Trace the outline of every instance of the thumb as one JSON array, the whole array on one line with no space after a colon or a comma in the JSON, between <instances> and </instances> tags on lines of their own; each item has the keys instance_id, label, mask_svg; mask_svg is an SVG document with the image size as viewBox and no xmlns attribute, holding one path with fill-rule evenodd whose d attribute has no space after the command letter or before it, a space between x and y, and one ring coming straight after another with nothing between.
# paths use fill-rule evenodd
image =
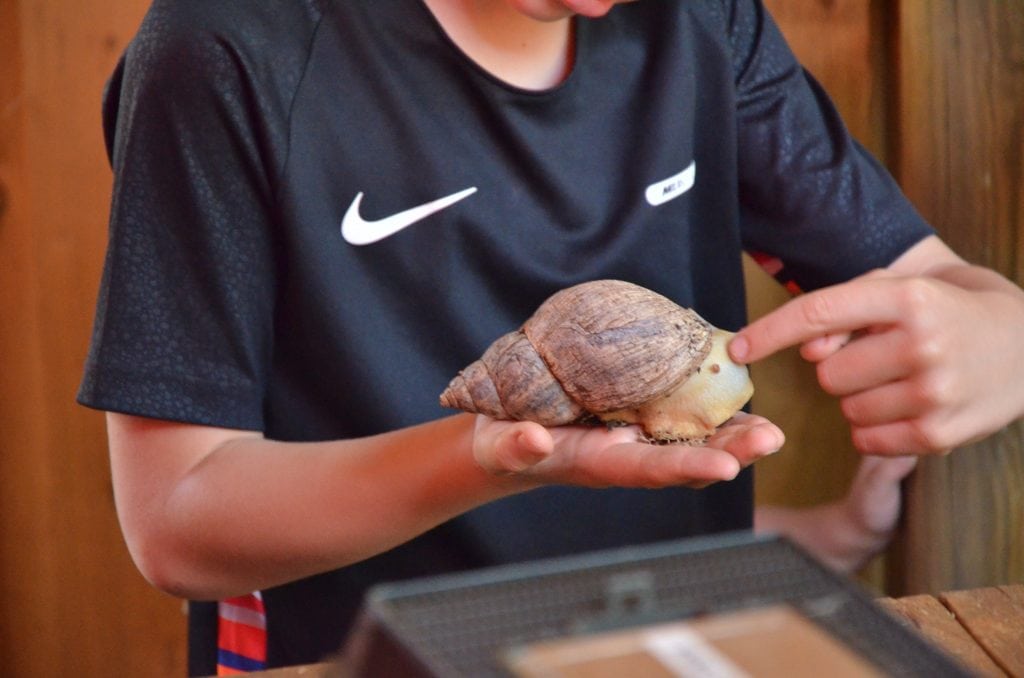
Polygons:
<instances>
[{"instance_id":1,"label":"thumb","mask_svg":"<svg viewBox=\"0 0 1024 678\"><path fill-rule=\"evenodd\" d=\"M883 456L865 455L861 460L856 474L855 483L862 483L870 487L875 487L889 483L897 483L901 481L911 473L917 465L918 457L913 455Z\"/></svg>"},{"instance_id":2,"label":"thumb","mask_svg":"<svg viewBox=\"0 0 1024 678\"><path fill-rule=\"evenodd\" d=\"M493 439L489 453L482 454L481 464L489 471L500 475L520 473L536 465L548 457L553 452L554 444L551 434L541 425L531 422L518 422L503 427Z\"/></svg>"},{"instance_id":3,"label":"thumb","mask_svg":"<svg viewBox=\"0 0 1024 678\"><path fill-rule=\"evenodd\" d=\"M914 470L918 458L913 456L891 457L878 457L870 456L863 459L855 477L849 497L854 503L853 509L866 529L878 534L888 534L894 529L899 517L902 501L901 481Z\"/></svg>"}]
</instances>

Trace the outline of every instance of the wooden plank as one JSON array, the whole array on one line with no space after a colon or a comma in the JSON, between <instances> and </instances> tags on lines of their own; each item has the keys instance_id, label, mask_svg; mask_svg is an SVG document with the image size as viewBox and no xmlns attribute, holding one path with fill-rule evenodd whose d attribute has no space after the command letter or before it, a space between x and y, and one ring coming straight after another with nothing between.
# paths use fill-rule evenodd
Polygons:
<instances>
[{"instance_id":1,"label":"wooden plank","mask_svg":"<svg viewBox=\"0 0 1024 678\"><path fill-rule=\"evenodd\" d=\"M878 600L879 604L962 664L970 670L981 676L1001 677L1006 675L944 605L931 595L921 594L897 599L888 598Z\"/></svg>"},{"instance_id":2,"label":"wooden plank","mask_svg":"<svg viewBox=\"0 0 1024 678\"><path fill-rule=\"evenodd\" d=\"M30 224L32 209L27 191L26 170L28 162L25 131L26 103L18 3L0 1L0 251L4 262L0 266L0 314L0 355L4 359L0 376L0 600L0 651L4 671L16 675L32 675L22 653L36 644L24 641L25 634L56 635L56 625L46 612L53 598L34 584L36 577L49 580L57 576L57 562L49 557L48 540L40 536L53 534L47 513L36 506L35 501L47 495L47 471L37 458L46 436L44 423L37 414L44 400L42 385L43 354L34 339L38 332L37 297L33 259L35 240Z\"/></svg>"},{"instance_id":3,"label":"wooden plank","mask_svg":"<svg viewBox=\"0 0 1024 678\"><path fill-rule=\"evenodd\" d=\"M0 171L4 197L0 215L0 245L5 257L0 282L9 293L0 298L0 348L5 359L0 385L0 589L0 647L4 675L103 675L112 671L131 675L178 676L185 674L185 624L180 602L155 591L141 578L127 554L114 513L102 415L76 406L74 398L88 341L105 240L111 175L104 156L99 117L101 90L118 56L149 3L145 0L101 0L80 6L53 0L0 2Z\"/></svg>"},{"instance_id":4,"label":"wooden plank","mask_svg":"<svg viewBox=\"0 0 1024 678\"><path fill-rule=\"evenodd\" d=\"M1024 139L1021 134L1024 94L1024 3L1001 0L905 0L899 3L899 54L898 157L902 187L952 246L969 259L992 267L1024 284L1024 248L1021 230L1024 225L1021 173Z\"/></svg>"},{"instance_id":5,"label":"wooden plank","mask_svg":"<svg viewBox=\"0 0 1024 678\"><path fill-rule=\"evenodd\" d=\"M1014 605L1024 608L1024 584L1015 584L997 587L1002 591L1010 598Z\"/></svg>"},{"instance_id":6,"label":"wooden plank","mask_svg":"<svg viewBox=\"0 0 1024 678\"><path fill-rule=\"evenodd\" d=\"M943 593L938 598L957 618L959 622L1003 670L1011 676L1024 676L1024 604L1022 600L1024 587L1016 587L1009 592L1002 587L990 587L973 590Z\"/></svg>"},{"instance_id":7,"label":"wooden plank","mask_svg":"<svg viewBox=\"0 0 1024 678\"><path fill-rule=\"evenodd\" d=\"M898 70L894 124L897 132L891 159L900 182L915 205L954 249L973 262L992 267L1024 285L1024 135L1024 67L1024 3L1004 0L904 0L899 2L896 41ZM976 588L1024 580L1024 422L1017 422L983 441L962 448L947 457L924 460L908 483L904 529L888 592L895 595Z\"/></svg>"}]
</instances>

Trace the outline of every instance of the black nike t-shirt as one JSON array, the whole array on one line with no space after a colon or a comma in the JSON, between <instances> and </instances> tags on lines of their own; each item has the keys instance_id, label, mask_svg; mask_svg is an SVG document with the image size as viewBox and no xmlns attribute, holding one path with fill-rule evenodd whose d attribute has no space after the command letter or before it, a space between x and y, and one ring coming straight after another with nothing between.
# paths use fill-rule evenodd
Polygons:
<instances>
[{"instance_id":1,"label":"black nike t-shirt","mask_svg":"<svg viewBox=\"0 0 1024 678\"><path fill-rule=\"evenodd\" d=\"M754 0L649 0L617 7L604 20L575 19L575 62L569 78L552 90L528 91L503 83L471 62L447 37L421 0L376 2L156 0L110 82L103 115L115 177L108 253L80 401L90 407L164 419L263 432L271 440L308 441L364 436L446 416L437 397L453 375L558 289L598 277L627 279L665 294L725 329L745 323L741 253L745 248L779 261L786 279L806 290L835 283L888 263L930 232L882 168L849 137L823 92L795 61L762 5ZM548 488L489 504L374 559L264 592L271 666L316 661L339 647L366 588L374 583L479 566L749 527L752 513L751 475L745 471L738 480L699 491ZM195 605L194 658L214 643L213 630L197 624L204 607Z\"/></svg>"}]
</instances>

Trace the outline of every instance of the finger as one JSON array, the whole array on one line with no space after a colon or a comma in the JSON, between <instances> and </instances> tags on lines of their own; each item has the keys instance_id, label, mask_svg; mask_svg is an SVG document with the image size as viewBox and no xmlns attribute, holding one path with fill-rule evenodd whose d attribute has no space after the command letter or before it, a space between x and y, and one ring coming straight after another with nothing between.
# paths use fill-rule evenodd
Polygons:
<instances>
[{"instance_id":1,"label":"finger","mask_svg":"<svg viewBox=\"0 0 1024 678\"><path fill-rule=\"evenodd\" d=\"M841 398L840 409L845 419L852 425L859 427L872 427L890 423L915 419L933 409L933 402L920 387L910 381L897 381Z\"/></svg>"},{"instance_id":2,"label":"finger","mask_svg":"<svg viewBox=\"0 0 1024 678\"><path fill-rule=\"evenodd\" d=\"M770 420L760 415L754 414L742 410L737 412L725 422L719 426L718 431L721 432L743 427L751 427L763 424L772 424Z\"/></svg>"},{"instance_id":3,"label":"finger","mask_svg":"<svg viewBox=\"0 0 1024 678\"><path fill-rule=\"evenodd\" d=\"M758 460L777 452L785 444L785 435L778 427L765 419L754 423L743 425L725 425L707 442L707 446L723 450L733 455L740 463L742 467L746 467Z\"/></svg>"},{"instance_id":4,"label":"finger","mask_svg":"<svg viewBox=\"0 0 1024 678\"><path fill-rule=\"evenodd\" d=\"M513 425L502 426L495 435L490 446L491 453L480 460L481 465L490 472L503 475L507 474L520 473L544 460L552 453L554 445L551 435L543 426L530 422L521 422Z\"/></svg>"},{"instance_id":5,"label":"finger","mask_svg":"<svg viewBox=\"0 0 1024 678\"><path fill-rule=\"evenodd\" d=\"M637 443L643 441L641 429L636 425L609 427L597 426L560 426L546 429L552 437L555 445L564 461L573 462L577 457L588 453L592 454L594 449L611 447L616 445Z\"/></svg>"},{"instance_id":6,"label":"finger","mask_svg":"<svg viewBox=\"0 0 1024 678\"><path fill-rule=\"evenodd\" d=\"M913 469L917 463L917 457L908 455L891 457L867 456L863 458L853 482L850 495L855 501L856 512L866 529L877 535L889 535L894 528L899 515L899 508L902 501L902 490L899 484Z\"/></svg>"},{"instance_id":7,"label":"finger","mask_svg":"<svg viewBox=\"0 0 1024 678\"><path fill-rule=\"evenodd\" d=\"M801 356L806 360L810 362L819 362L832 355L845 346L849 341L853 333L845 332L844 333L830 334L810 340L801 345L800 352Z\"/></svg>"},{"instance_id":8,"label":"finger","mask_svg":"<svg viewBox=\"0 0 1024 678\"><path fill-rule=\"evenodd\" d=\"M636 467L637 475L632 482L637 486L652 488L682 485L700 489L716 482L732 480L737 476L742 467L738 460L728 452L713 448L676 445L647 445L647 449L640 451L639 463Z\"/></svg>"},{"instance_id":9,"label":"finger","mask_svg":"<svg viewBox=\"0 0 1024 678\"><path fill-rule=\"evenodd\" d=\"M878 275L856 279L852 281L799 296L760 318L741 330L729 343L729 353L733 360L743 363L754 362L785 348L810 341L826 335L853 332L860 329L897 322L900 316L897 304L893 303L892 278Z\"/></svg>"},{"instance_id":10,"label":"finger","mask_svg":"<svg viewBox=\"0 0 1024 678\"><path fill-rule=\"evenodd\" d=\"M657 488L672 486L702 487L712 483L735 478L740 469L739 462L731 455L721 450L676 444L670 445L654 445L644 442L625 442L605 447L592 445L592 441L584 444L587 450L570 455L574 460L569 472L569 481L592 486L609 486ZM545 463L535 468L542 470Z\"/></svg>"},{"instance_id":11,"label":"finger","mask_svg":"<svg viewBox=\"0 0 1024 678\"><path fill-rule=\"evenodd\" d=\"M918 455L929 454L947 455L955 443L947 442L948 436L937 426L931 426L920 420L906 420L868 427L854 427L851 432L854 447L863 453L892 456L912 454Z\"/></svg>"},{"instance_id":12,"label":"finger","mask_svg":"<svg viewBox=\"0 0 1024 678\"><path fill-rule=\"evenodd\" d=\"M835 396L845 396L907 377L911 372L912 366L905 356L905 341L902 333L896 331L863 334L830 357L817 364L817 378L824 391Z\"/></svg>"},{"instance_id":13,"label":"finger","mask_svg":"<svg viewBox=\"0 0 1024 678\"><path fill-rule=\"evenodd\" d=\"M884 480L895 482L901 481L909 475L916 467L920 458L913 455L903 455L905 456L885 457L869 457L874 463L870 473L874 476Z\"/></svg>"},{"instance_id":14,"label":"finger","mask_svg":"<svg viewBox=\"0 0 1024 678\"><path fill-rule=\"evenodd\" d=\"M863 455L852 484L861 485L868 489L869 494L876 488L884 487L888 484L901 481L916 467L919 458L913 455L891 456Z\"/></svg>"}]
</instances>

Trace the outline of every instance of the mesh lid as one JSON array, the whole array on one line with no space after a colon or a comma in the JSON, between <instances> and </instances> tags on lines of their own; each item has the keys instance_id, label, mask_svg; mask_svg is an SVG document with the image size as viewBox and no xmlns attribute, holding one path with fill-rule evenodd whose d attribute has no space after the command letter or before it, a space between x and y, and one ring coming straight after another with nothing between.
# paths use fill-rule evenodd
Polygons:
<instances>
[{"instance_id":1,"label":"mesh lid","mask_svg":"<svg viewBox=\"0 0 1024 678\"><path fill-rule=\"evenodd\" d=\"M888 675L970 675L879 607L859 585L829 571L791 543L777 537L757 537L747 532L612 550L378 586L370 591L364 605L365 618L423 668L423 675L476 677L507 676L497 657L510 646L687 618L697 615L785 604L794 608Z\"/></svg>"}]
</instances>

